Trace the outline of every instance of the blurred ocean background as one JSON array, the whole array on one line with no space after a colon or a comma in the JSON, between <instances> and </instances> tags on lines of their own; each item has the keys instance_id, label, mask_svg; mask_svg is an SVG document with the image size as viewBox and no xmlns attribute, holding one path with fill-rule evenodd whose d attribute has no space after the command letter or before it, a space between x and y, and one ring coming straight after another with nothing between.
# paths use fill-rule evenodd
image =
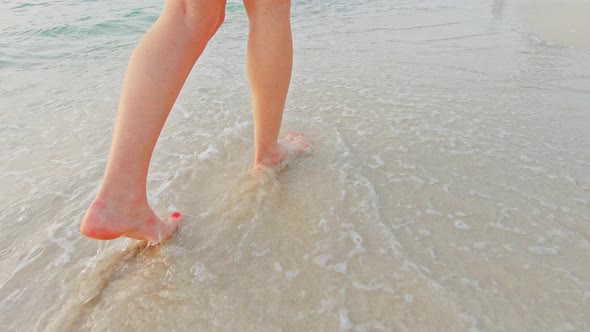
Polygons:
<instances>
[{"instance_id":1,"label":"blurred ocean background","mask_svg":"<svg viewBox=\"0 0 590 332\"><path fill-rule=\"evenodd\" d=\"M293 0L294 69L283 129L303 131L313 145L312 153L297 160L276 179L255 179L247 174L254 151L249 91L245 71L247 19L241 2L228 1L226 20L193 70L165 126L150 168L148 192L152 206L163 216L176 209L186 215L180 230L168 244L155 248L125 239L107 242L92 241L79 235L79 222L97 191L105 166L123 75L133 47L158 16L164 1L14 0L0 2L0 331L134 331L142 328L157 331L225 330L230 331L590 331L590 27L586 17L590 6L583 1L481 0Z\"/></svg>"}]
</instances>

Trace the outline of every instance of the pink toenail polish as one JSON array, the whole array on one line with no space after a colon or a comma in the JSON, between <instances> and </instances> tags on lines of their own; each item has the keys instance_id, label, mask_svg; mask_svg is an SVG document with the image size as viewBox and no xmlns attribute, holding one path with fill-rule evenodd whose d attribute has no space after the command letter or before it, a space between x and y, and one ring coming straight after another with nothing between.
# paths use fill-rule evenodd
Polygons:
<instances>
[{"instance_id":1,"label":"pink toenail polish","mask_svg":"<svg viewBox=\"0 0 590 332\"><path fill-rule=\"evenodd\" d=\"M180 217L181 214L179 212L175 212L170 215L174 218L176 218Z\"/></svg>"}]
</instances>

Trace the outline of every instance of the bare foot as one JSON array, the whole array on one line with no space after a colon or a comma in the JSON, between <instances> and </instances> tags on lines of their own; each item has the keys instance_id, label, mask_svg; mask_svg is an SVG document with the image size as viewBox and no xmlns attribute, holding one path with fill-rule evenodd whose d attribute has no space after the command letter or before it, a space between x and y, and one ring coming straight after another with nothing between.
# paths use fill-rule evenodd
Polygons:
<instances>
[{"instance_id":1,"label":"bare foot","mask_svg":"<svg viewBox=\"0 0 590 332\"><path fill-rule=\"evenodd\" d=\"M123 236L140 240L145 240L152 243L158 243L163 242L169 239L179 226L181 219L180 213L174 212L166 222L157 217L147 203L136 205L131 204L125 206L115 203L108 203L97 199L92 204L88 210L82 222L80 229L81 233L86 236L94 239L107 240L113 239Z\"/></svg>"},{"instance_id":2,"label":"bare foot","mask_svg":"<svg viewBox=\"0 0 590 332\"><path fill-rule=\"evenodd\" d=\"M278 140L280 155L279 167L282 168L286 166L298 156L309 152L311 146L303 134L298 133L294 132L289 132L284 139Z\"/></svg>"},{"instance_id":3,"label":"bare foot","mask_svg":"<svg viewBox=\"0 0 590 332\"><path fill-rule=\"evenodd\" d=\"M269 168L279 170L281 170L289 164L298 156L309 152L311 146L302 133L290 132L283 139L279 139L274 153L262 158L254 163L254 170L259 170L263 168Z\"/></svg>"}]
</instances>

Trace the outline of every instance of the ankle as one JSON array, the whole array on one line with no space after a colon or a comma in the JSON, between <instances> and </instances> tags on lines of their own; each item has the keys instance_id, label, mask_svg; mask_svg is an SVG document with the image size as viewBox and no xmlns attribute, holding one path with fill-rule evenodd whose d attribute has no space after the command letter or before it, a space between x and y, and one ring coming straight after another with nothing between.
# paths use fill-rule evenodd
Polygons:
<instances>
[{"instance_id":1,"label":"ankle","mask_svg":"<svg viewBox=\"0 0 590 332\"><path fill-rule=\"evenodd\" d=\"M280 151L278 144L276 144L270 148L262 149L256 149L255 154L254 163L254 167L262 166L271 167L277 165L280 161L281 156Z\"/></svg>"},{"instance_id":2,"label":"ankle","mask_svg":"<svg viewBox=\"0 0 590 332\"><path fill-rule=\"evenodd\" d=\"M128 192L123 190L117 189L106 188L103 186L100 190L94 201L93 205L106 206L114 207L117 206L137 207L138 206L147 205L147 197L145 192L134 192L130 191Z\"/></svg>"}]
</instances>

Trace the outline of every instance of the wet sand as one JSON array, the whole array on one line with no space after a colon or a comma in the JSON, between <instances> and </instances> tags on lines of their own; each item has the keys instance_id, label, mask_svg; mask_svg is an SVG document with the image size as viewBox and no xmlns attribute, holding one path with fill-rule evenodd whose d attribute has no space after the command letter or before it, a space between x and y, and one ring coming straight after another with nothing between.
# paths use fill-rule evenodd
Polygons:
<instances>
[{"instance_id":1,"label":"wet sand","mask_svg":"<svg viewBox=\"0 0 590 332\"><path fill-rule=\"evenodd\" d=\"M590 267L586 262L590 252L590 112L590 53L563 26L575 25L576 34L587 28L578 17L582 7L519 1L374 1L367 8L362 1L298 1L293 8L295 64L284 129L304 132L313 145L312 153L296 160L278 177L251 178L253 132L245 63L247 20L240 2L229 2L227 19L190 76L157 145L148 180L149 201L162 216L179 209L185 217L181 229L168 244L154 248L126 239L99 243L79 236L79 223L94 196L103 175L123 72L134 45L156 16L162 3L154 0L143 3L52 2L35 5L0 3L0 13L11 13L13 19L0 21L0 202L0 329L4 331L172 331L277 331L590 331Z\"/></svg>"},{"instance_id":2,"label":"wet sand","mask_svg":"<svg viewBox=\"0 0 590 332\"><path fill-rule=\"evenodd\" d=\"M514 11L507 16L514 15L515 22L522 22L527 30L538 35L542 39L559 45L582 48L590 48L590 24L588 18L588 13L590 13L590 2L583 0L565 0L561 1L543 0L497 0L494 5L498 14L503 11L502 7L512 7L506 9L509 11Z\"/></svg>"}]
</instances>

